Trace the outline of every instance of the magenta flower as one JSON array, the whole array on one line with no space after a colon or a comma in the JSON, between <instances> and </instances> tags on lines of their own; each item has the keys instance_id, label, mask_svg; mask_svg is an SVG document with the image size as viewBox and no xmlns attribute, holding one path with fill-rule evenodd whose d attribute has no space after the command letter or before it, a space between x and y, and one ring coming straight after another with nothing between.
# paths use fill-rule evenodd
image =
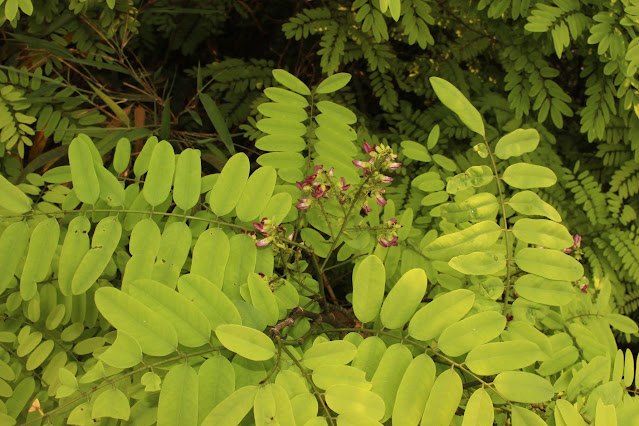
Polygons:
<instances>
[{"instance_id":1,"label":"magenta flower","mask_svg":"<svg viewBox=\"0 0 639 426\"><path fill-rule=\"evenodd\" d=\"M374 151L375 151L376 145L372 147L366 142L364 142L363 145L364 149L367 154L369 154Z\"/></svg>"},{"instance_id":2,"label":"magenta flower","mask_svg":"<svg viewBox=\"0 0 639 426\"><path fill-rule=\"evenodd\" d=\"M573 242L574 240L573 248L580 248L581 243L582 239L582 236L578 234L574 234L576 235L573 235Z\"/></svg>"},{"instance_id":3,"label":"magenta flower","mask_svg":"<svg viewBox=\"0 0 639 426\"><path fill-rule=\"evenodd\" d=\"M380 182L385 183L389 183L393 181L394 179L391 177L383 175L380 175Z\"/></svg>"},{"instance_id":4,"label":"magenta flower","mask_svg":"<svg viewBox=\"0 0 639 426\"><path fill-rule=\"evenodd\" d=\"M353 160L352 163L357 167L362 169L366 169L368 163L363 161L357 160Z\"/></svg>"},{"instance_id":5,"label":"magenta flower","mask_svg":"<svg viewBox=\"0 0 639 426\"><path fill-rule=\"evenodd\" d=\"M394 171L395 170L402 166L402 163L396 162L389 162L387 166L389 169Z\"/></svg>"},{"instance_id":6,"label":"magenta flower","mask_svg":"<svg viewBox=\"0 0 639 426\"><path fill-rule=\"evenodd\" d=\"M580 291L585 294L587 294L587 292L588 284L584 284L580 287Z\"/></svg>"},{"instance_id":7,"label":"magenta flower","mask_svg":"<svg viewBox=\"0 0 639 426\"><path fill-rule=\"evenodd\" d=\"M307 210L310 206L312 203L312 199L310 198L300 198L297 200L301 202L295 206L299 210Z\"/></svg>"},{"instance_id":8,"label":"magenta flower","mask_svg":"<svg viewBox=\"0 0 639 426\"><path fill-rule=\"evenodd\" d=\"M366 201L362 204L361 208L364 210L364 214L367 214L371 212L372 210L372 209L368 204Z\"/></svg>"},{"instance_id":9,"label":"magenta flower","mask_svg":"<svg viewBox=\"0 0 639 426\"><path fill-rule=\"evenodd\" d=\"M345 178L343 177L341 177L341 182L343 183L339 186L340 190L345 191L350 187L350 184L346 184Z\"/></svg>"},{"instance_id":10,"label":"magenta flower","mask_svg":"<svg viewBox=\"0 0 639 426\"><path fill-rule=\"evenodd\" d=\"M383 238L383 237L378 239L379 244L385 247L397 246L398 237L396 236L393 237L389 239Z\"/></svg>"}]
</instances>

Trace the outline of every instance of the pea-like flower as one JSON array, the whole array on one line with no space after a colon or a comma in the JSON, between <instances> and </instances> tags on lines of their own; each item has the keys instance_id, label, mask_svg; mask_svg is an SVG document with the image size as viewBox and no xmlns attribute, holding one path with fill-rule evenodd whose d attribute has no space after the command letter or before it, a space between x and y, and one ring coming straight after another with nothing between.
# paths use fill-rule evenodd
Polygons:
<instances>
[{"instance_id":1,"label":"pea-like flower","mask_svg":"<svg viewBox=\"0 0 639 426\"><path fill-rule=\"evenodd\" d=\"M285 237L286 231L282 225L275 225L272 221L264 217L261 222L252 224L265 238L254 243L258 247L263 247L268 245L273 242L275 246L282 248L286 248L285 241L285 238L292 242L294 237L294 231Z\"/></svg>"},{"instance_id":2,"label":"pea-like flower","mask_svg":"<svg viewBox=\"0 0 639 426\"><path fill-rule=\"evenodd\" d=\"M570 248L564 250L564 253L569 254L576 250L580 248L582 239L581 235L577 234L573 235L573 246Z\"/></svg>"},{"instance_id":3,"label":"pea-like flower","mask_svg":"<svg viewBox=\"0 0 639 426\"><path fill-rule=\"evenodd\" d=\"M398 239L397 230L403 226L398 224L396 218L391 218L384 224L384 228L377 238L380 245L384 247L398 246Z\"/></svg>"}]
</instances>

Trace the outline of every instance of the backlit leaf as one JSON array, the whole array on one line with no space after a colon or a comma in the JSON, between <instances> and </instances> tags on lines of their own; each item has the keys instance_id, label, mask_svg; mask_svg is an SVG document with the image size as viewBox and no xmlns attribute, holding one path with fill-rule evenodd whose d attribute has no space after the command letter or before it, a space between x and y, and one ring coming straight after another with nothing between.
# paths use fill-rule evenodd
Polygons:
<instances>
[{"instance_id":1,"label":"backlit leaf","mask_svg":"<svg viewBox=\"0 0 639 426\"><path fill-rule=\"evenodd\" d=\"M463 390L461 379L454 369L448 369L437 377L433 385L427 401L421 422L422 426L430 425L437 426L448 426L451 422L460 402Z\"/></svg>"},{"instance_id":2,"label":"backlit leaf","mask_svg":"<svg viewBox=\"0 0 639 426\"><path fill-rule=\"evenodd\" d=\"M236 207L236 211L238 218L242 221L247 222L255 220L262 220L258 216L265 208L273 193L277 176L275 168L269 166L262 167L255 171L249 178L244 188Z\"/></svg>"},{"instance_id":3,"label":"backlit leaf","mask_svg":"<svg viewBox=\"0 0 639 426\"><path fill-rule=\"evenodd\" d=\"M166 200L169 195L173 181L175 166L175 156L173 148L169 142L165 141L161 141L154 149L151 157L145 182L142 191L144 197L151 206L157 206Z\"/></svg>"},{"instance_id":4,"label":"backlit leaf","mask_svg":"<svg viewBox=\"0 0 639 426\"><path fill-rule=\"evenodd\" d=\"M458 289L442 295L436 298L417 311L410 322L407 333L416 339L423 341L427 341L439 337L443 330L452 324L457 322L469 312L473 305L475 299L475 295L472 291L464 289Z\"/></svg>"},{"instance_id":5,"label":"backlit leaf","mask_svg":"<svg viewBox=\"0 0 639 426\"><path fill-rule=\"evenodd\" d=\"M375 319L379 312L384 297L385 281L385 269L381 260L376 255L370 255L361 262L356 272L353 276L353 311L357 318L363 323L369 322Z\"/></svg>"},{"instance_id":6,"label":"backlit leaf","mask_svg":"<svg viewBox=\"0 0 639 426\"><path fill-rule=\"evenodd\" d=\"M327 389L331 386L339 384L348 384L370 390L372 384L366 381L366 373L359 369L351 366L343 365L324 365L315 369L312 374L313 382L321 389Z\"/></svg>"},{"instance_id":7,"label":"backlit leaf","mask_svg":"<svg viewBox=\"0 0 639 426\"><path fill-rule=\"evenodd\" d=\"M219 216L223 216L231 212L239 200L249 175L250 166L248 158L244 153L238 153L230 158L224 167L212 190L208 194L208 200L214 213Z\"/></svg>"},{"instance_id":8,"label":"backlit leaf","mask_svg":"<svg viewBox=\"0 0 639 426\"><path fill-rule=\"evenodd\" d=\"M200 196L201 180L201 166L200 151L189 148L180 153L175 169L175 178L173 194L173 198L177 206L184 210L188 210L195 206L198 201Z\"/></svg>"},{"instance_id":9,"label":"backlit leaf","mask_svg":"<svg viewBox=\"0 0 639 426\"><path fill-rule=\"evenodd\" d=\"M535 150L538 146L540 137L536 129L518 129L502 137L497 143L495 147L495 155L500 158L505 160L511 157L518 156Z\"/></svg>"},{"instance_id":10,"label":"backlit leaf","mask_svg":"<svg viewBox=\"0 0 639 426\"><path fill-rule=\"evenodd\" d=\"M554 207L544 201L536 194L530 191L520 191L511 197L507 204L520 214L531 215L537 215L544 216L556 222L561 222L561 217Z\"/></svg>"},{"instance_id":11,"label":"backlit leaf","mask_svg":"<svg viewBox=\"0 0 639 426\"><path fill-rule=\"evenodd\" d=\"M371 391L379 395L383 398L385 405L385 412L381 421L385 421L391 416L400 383L406 370L413 359L411 352L407 347L400 343L397 343L390 346L385 352L376 370L371 382L372 386Z\"/></svg>"},{"instance_id":12,"label":"backlit leaf","mask_svg":"<svg viewBox=\"0 0 639 426\"><path fill-rule=\"evenodd\" d=\"M439 347L446 355L453 356L458 356L468 352L474 348L482 344L490 341L499 336L506 326L506 319L501 313L494 311L485 311L466 318L447 327L440 336L438 342Z\"/></svg>"},{"instance_id":13,"label":"backlit leaf","mask_svg":"<svg viewBox=\"0 0 639 426\"><path fill-rule=\"evenodd\" d=\"M483 121L481 115L477 110L459 90L451 83L439 77L430 77L429 80L439 100L448 108L458 115L461 121L471 130L483 136L485 132Z\"/></svg>"},{"instance_id":14,"label":"backlit leaf","mask_svg":"<svg viewBox=\"0 0 639 426\"><path fill-rule=\"evenodd\" d=\"M457 271L467 275L484 275L495 274L505 269L506 265L506 261L503 255L500 253L475 252L466 255L454 256L448 263L448 265Z\"/></svg>"},{"instance_id":15,"label":"backlit leaf","mask_svg":"<svg viewBox=\"0 0 639 426\"><path fill-rule=\"evenodd\" d=\"M486 376L498 374L504 371L520 369L532 364L545 355L540 352L539 348L535 343L522 340L514 340L512 341L487 343L476 347L469 352L466 358L465 362L470 370L477 374Z\"/></svg>"},{"instance_id":16,"label":"backlit leaf","mask_svg":"<svg viewBox=\"0 0 639 426\"><path fill-rule=\"evenodd\" d=\"M105 391L98 395L92 405L91 417L95 418L108 417L116 419L128 420L130 415L130 410L129 401L125 394L121 390L112 388Z\"/></svg>"},{"instance_id":17,"label":"backlit leaf","mask_svg":"<svg viewBox=\"0 0 639 426\"><path fill-rule=\"evenodd\" d=\"M158 405L157 422L157 426L168 426L179 425L190 426L198 424L198 379L197 374L193 368L185 363L172 366L164 379L160 393Z\"/></svg>"},{"instance_id":18,"label":"backlit leaf","mask_svg":"<svg viewBox=\"0 0 639 426\"><path fill-rule=\"evenodd\" d=\"M187 274L180 277L178 281L178 288L181 294L182 294L192 301L207 318L213 331L220 325L227 324L235 324L242 325L242 320L240 314L235 306L227 296L215 285L203 277L195 274Z\"/></svg>"},{"instance_id":19,"label":"backlit leaf","mask_svg":"<svg viewBox=\"0 0 639 426\"><path fill-rule=\"evenodd\" d=\"M329 408L339 414L345 413L365 416L377 421L383 418L385 410L384 400L377 394L365 389L350 385L342 384L332 386L326 390L325 397L326 402Z\"/></svg>"},{"instance_id":20,"label":"backlit leaf","mask_svg":"<svg viewBox=\"0 0 639 426\"><path fill-rule=\"evenodd\" d=\"M316 89L316 93L323 94L332 93L342 88L348 84L351 79L351 75L343 72L334 74L328 77L321 82Z\"/></svg>"},{"instance_id":21,"label":"backlit leaf","mask_svg":"<svg viewBox=\"0 0 639 426\"><path fill-rule=\"evenodd\" d=\"M545 402L549 400L554 396L554 392L551 383L545 379L535 374L518 371L506 371L496 376L494 380L495 388L506 398L512 401L532 404Z\"/></svg>"},{"instance_id":22,"label":"backlit leaf","mask_svg":"<svg viewBox=\"0 0 639 426\"><path fill-rule=\"evenodd\" d=\"M37 282L43 281L50 270L50 266L58 244L60 229L57 219L50 218L38 223L32 233L20 281L20 294L24 300L29 300L33 298L37 291Z\"/></svg>"},{"instance_id":23,"label":"backlit leaf","mask_svg":"<svg viewBox=\"0 0 639 426\"><path fill-rule=\"evenodd\" d=\"M471 396L465 410L462 426L489 426L493 425L494 417L494 410L492 401L489 394L482 388L478 388Z\"/></svg>"},{"instance_id":24,"label":"backlit leaf","mask_svg":"<svg viewBox=\"0 0 639 426\"><path fill-rule=\"evenodd\" d=\"M235 388L235 372L231 363L223 355L216 355L203 362L198 371L198 380L199 384L198 397L199 401L198 404L199 420L198 424L200 424L211 410L234 392Z\"/></svg>"},{"instance_id":25,"label":"backlit leaf","mask_svg":"<svg viewBox=\"0 0 639 426\"><path fill-rule=\"evenodd\" d=\"M415 268L405 273L393 287L386 297L380 311L380 318L384 327L391 329L402 328L406 322L410 320L425 294L427 286L427 278L423 269Z\"/></svg>"},{"instance_id":26,"label":"backlit leaf","mask_svg":"<svg viewBox=\"0 0 639 426\"><path fill-rule=\"evenodd\" d=\"M522 189L548 187L554 185L557 180L555 173L550 169L546 167L527 163L517 163L511 165L506 169L501 177L503 181L512 187Z\"/></svg>"},{"instance_id":27,"label":"backlit leaf","mask_svg":"<svg viewBox=\"0 0 639 426\"><path fill-rule=\"evenodd\" d=\"M233 324L225 324L217 327L215 333L220 342L228 349L247 359L255 361L264 361L272 358L275 354L275 347L272 340L266 335L257 330L245 326Z\"/></svg>"},{"instance_id":28,"label":"backlit leaf","mask_svg":"<svg viewBox=\"0 0 639 426\"><path fill-rule=\"evenodd\" d=\"M405 371L398 388L392 415L393 422L398 424L417 425L421 420L424 410L427 401L436 376L436 370L435 365L431 358L425 354L421 354L413 359Z\"/></svg>"},{"instance_id":29,"label":"backlit leaf","mask_svg":"<svg viewBox=\"0 0 639 426\"><path fill-rule=\"evenodd\" d=\"M438 260L450 260L453 256L467 254L477 251L485 250L493 245L501 236L502 230L498 224L492 221L484 221L471 226L463 230L449 234L444 235L438 238L424 248L423 252L427 257Z\"/></svg>"},{"instance_id":30,"label":"backlit leaf","mask_svg":"<svg viewBox=\"0 0 639 426\"><path fill-rule=\"evenodd\" d=\"M336 340L320 343L314 345L305 352L302 363L306 368L313 370L325 365L343 365L352 361L358 350L358 348L350 342L341 340Z\"/></svg>"},{"instance_id":31,"label":"backlit leaf","mask_svg":"<svg viewBox=\"0 0 639 426\"><path fill-rule=\"evenodd\" d=\"M519 295L531 301L547 305L556 306L562 306L573 300L577 293L574 286L569 281L559 281L547 279L538 275L530 274L519 277L515 284L515 289Z\"/></svg>"},{"instance_id":32,"label":"backlit leaf","mask_svg":"<svg viewBox=\"0 0 639 426\"><path fill-rule=\"evenodd\" d=\"M171 323L160 315L121 291L111 287L102 287L95 292L95 303L100 312L116 329L121 330L130 335L139 342L143 352L155 356L162 356L177 350L177 334Z\"/></svg>"},{"instance_id":33,"label":"backlit leaf","mask_svg":"<svg viewBox=\"0 0 639 426\"><path fill-rule=\"evenodd\" d=\"M0 206L5 209L13 213L22 214L31 210L31 199L22 191L11 183L2 175L0 175Z\"/></svg>"},{"instance_id":34,"label":"backlit leaf","mask_svg":"<svg viewBox=\"0 0 639 426\"><path fill-rule=\"evenodd\" d=\"M0 236L0 293L4 292L14 276L19 263L27 248L30 236L28 223L24 221L9 224Z\"/></svg>"},{"instance_id":35,"label":"backlit leaf","mask_svg":"<svg viewBox=\"0 0 639 426\"><path fill-rule=\"evenodd\" d=\"M543 419L533 412L525 409L521 407L512 405L512 426L547 426L547 423Z\"/></svg>"},{"instance_id":36,"label":"backlit leaf","mask_svg":"<svg viewBox=\"0 0 639 426\"><path fill-rule=\"evenodd\" d=\"M574 258L558 250L531 248L523 248L516 253L515 257L515 261L520 268L527 272L539 275L548 279L566 281L576 281L582 277L584 273L583 266Z\"/></svg>"},{"instance_id":37,"label":"backlit leaf","mask_svg":"<svg viewBox=\"0 0 639 426\"><path fill-rule=\"evenodd\" d=\"M572 236L566 227L550 220L542 219L534 219L522 218L517 220L511 230L515 237L527 243L549 248L562 250L571 247L574 243Z\"/></svg>"},{"instance_id":38,"label":"backlit leaf","mask_svg":"<svg viewBox=\"0 0 639 426\"><path fill-rule=\"evenodd\" d=\"M87 144L91 142L79 137L74 139L69 146L68 155L75 195L81 202L89 204L95 204L99 197L100 189L98 178L95 170L90 147Z\"/></svg>"},{"instance_id":39,"label":"backlit leaf","mask_svg":"<svg viewBox=\"0 0 639 426\"><path fill-rule=\"evenodd\" d=\"M245 386L237 390L225 399L212 410L206 417L202 423L202 426L237 426L253 407L258 388L257 386Z\"/></svg>"}]
</instances>

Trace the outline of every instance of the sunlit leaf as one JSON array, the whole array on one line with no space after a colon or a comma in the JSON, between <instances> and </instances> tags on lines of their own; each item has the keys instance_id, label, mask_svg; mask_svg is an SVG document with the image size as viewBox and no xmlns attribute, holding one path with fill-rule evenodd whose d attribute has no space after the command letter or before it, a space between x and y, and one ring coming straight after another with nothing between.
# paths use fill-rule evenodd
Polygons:
<instances>
[{"instance_id":1,"label":"sunlit leaf","mask_svg":"<svg viewBox=\"0 0 639 426\"><path fill-rule=\"evenodd\" d=\"M264 361L272 358L275 354L275 347L272 341L264 334L254 329L245 326L233 324L225 324L217 327L215 331L216 336L225 347L245 358L255 361Z\"/></svg>"}]
</instances>

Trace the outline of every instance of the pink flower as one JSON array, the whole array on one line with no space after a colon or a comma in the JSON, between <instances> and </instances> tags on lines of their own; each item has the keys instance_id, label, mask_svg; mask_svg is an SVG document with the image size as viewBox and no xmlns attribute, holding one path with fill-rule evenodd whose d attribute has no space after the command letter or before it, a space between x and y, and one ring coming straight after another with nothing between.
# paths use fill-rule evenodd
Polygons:
<instances>
[{"instance_id":1,"label":"pink flower","mask_svg":"<svg viewBox=\"0 0 639 426\"><path fill-rule=\"evenodd\" d=\"M363 161L357 160L353 160L352 163L357 167L362 169L366 169L368 163L367 163Z\"/></svg>"},{"instance_id":2,"label":"pink flower","mask_svg":"<svg viewBox=\"0 0 639 426\"><path fill-rule=\"evenodd\" d=\"M375 198L376 202L381 206L383 207L384 206L388 203L387 202L381 195L377 195Z\"/></svg>"},{"instance_id":3,"label":"pink flower","mask_svg":"<svg viewBox=\"0 0 639 426\"><path fill-rule=\"evenodd\" d=\"M393 181L394 179L391 177L383 175L380 175L380 182L385 183L389 183Z\"/></svg>"},{"instance_id":4,"label":"pink flower","mask_svg":"<svg viewBox=\"0 0 639 426\"><path fill-rule=\"evenodd\" d=\"M372 210L373 209L369 206L368 206L367 202L364 202L362 205L362 209L364 210L364 214L367 214L371 212Z\"/></svg>"},{"instance_id":5,"label":"pink flower","mask_svg":"<svg viewBox=\"0 0 639 426\"><path fill-rule=\"evenodd\" d=\"M376 146L372 147L366 142L364 142L363 145L364 149L367 154L369 154L373 151L375 151Z\"/></svg>"},{"instance_id":6,"label":"pink flower","mask_svg":"<svg viewBox=\"0 0 639 426\"><path fill-rule=\"evenodd\" d=\"M378 240L379 244L383 246L384 247L397 246L398 237L396 236L395 236L390 239L381 238Z\"/></svg>"},{"instance_id":7,"label":"pink flower","mask_svg":"<svg viewBox=\"0 0 639 426\"><path fill-rule=\"evenodd\" d=\"M587 294L587 292L588 284L584 284L580 287L580 291L585 294Z\"/></svg>"},{"instance_id":8,"label":"pink flower","mask_svg":"<svg viewBox=\"0 0 639 426\"><path fill-rule=\"evenodd\" d=\"M341 177L342 186L341 184L339 187L342 191L346 191L350 186L350 184L346 184L345 178L343 177Z\"/></svg>"},{"instance_id":9,"label":"pink flower","mask_svg":"<svg viewBox=\"0 0 639 426\"><path fill-rule=\"evenodd\" d=\"M573 248L580 248L581 243L582 239L582 236L578 234L574 234L576 235L573 235L573 242L574 240Z\"/></svg>"},{"instance_id":10,"label":"pink flower","mask_svg":"<svg viewBox=\"0 0 639 426\"><path fill-rule=\"evenodd\" d=\"M393 162L388 165L388 167L389 169L394 171L395 170L402 166L402 163L394 162Z\"/></svg>"},{"instance_id":11,"label":"pink flower","mask_svg":"<svg viewBox=\"0 0 639 426\"><path fill-rule=\"evenodd\" d=\"M305 210L309 208L312 202L312 199L308 198L301 198L297 200L301 202L295 206L299 210Z\"/></svg>"}]
</instances>

